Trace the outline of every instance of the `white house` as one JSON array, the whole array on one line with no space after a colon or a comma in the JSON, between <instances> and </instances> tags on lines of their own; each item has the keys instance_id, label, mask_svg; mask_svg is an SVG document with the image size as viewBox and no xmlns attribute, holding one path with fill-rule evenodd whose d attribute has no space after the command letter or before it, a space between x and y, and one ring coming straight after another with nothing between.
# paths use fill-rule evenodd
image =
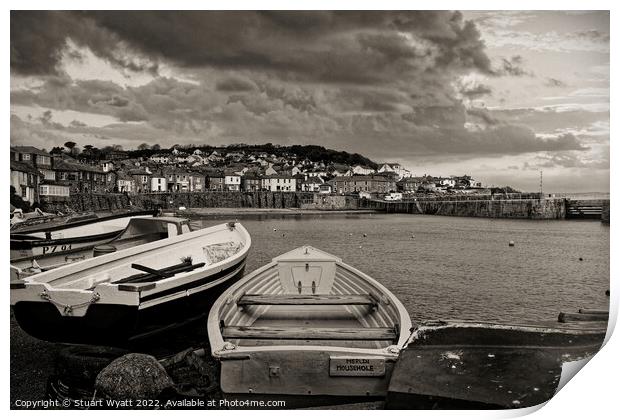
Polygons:
<instances>
[{"instance_id":1,"label":"white house","mask_svg":"<svg viewBox=\"0 0 620 420\"><path fill-rule=\"evenodd\" d=\"M308 177L307 179L301 182L301 191L318 192L320 191L320 187L324 182L323 178L317 177Z\"/></svg>"},{"instance_id":2,"label":"white house","mask_svg":"<svg viewBox=\"0 0 620 420\"><path fill-rule=\"evenodd\" d=\"M378 173L387 172L393 172L398 174L399 179L411 177L411 172L398 163L382 163L377 171Z\"/></svg>"},{"instance_id":3,"label":"white house","mask_svg":"<svg viewBox=\"0 0 620 420\"><path fill-rule=\"evenodd\" d=\"M283 174L275 174L273 175L267 175L261 179L261 188L271 191L297 191L297 179L295 176Z\"/></svg>"},{"instance_id":4,"label":"white house","mask_svg":"<svg viewBox=\"0 0 620 420\"><path fill-rule=\"evenodd\" d=\"M103 162L102 163L102 169L104 173L106 173L112 171L114 168L114 163L111 161L105 161Z\"/></svg>"},{"instance_id":5,"label":"white house","mask_svg":"<svg viewBox=\"0 0 620 420\"><path fill-rule=\"evenodd\" d=\"M313 169L314 170L309 170L304 172L304 174L306 177L307 178L318 177L323 178L327 177L327 172L323 170Z\"/></svg>"},{"instance_id":6,"label":"white house","mask_svg":"<svg viewBox=\"0 0 620 420\"><path fill-rule=\"evenodd\" d=\"M277 173L277 172L273 167L273 163L269 163L268 167L265 171L265 174L269 176L278 174Z\"/></svg>"},{"instance_id":7,"label":"white house","mask_svg":"<svg viewBox=\"0 0 620 420\"><path fill-rule=\"evenodd\" d=\"M356 175L369 175L375 172L375 170L367 166L359 165L355 165L352 169L353 174Z\"/></svg>"},{"instance_id":8,"label":"white house","mask_svg":"<svg viewBox=\"0 0 620 420\"><path fill-rule=\"evenodd\" d=\"M224 183L225 185L226 190L231 191L240 191L241 181L241 176L238 174L232 171L225 171Z\"/></svg>"},{"instance_id":9,"label":"white house","mask_svg":"<svg viewBox=\"0 0 620 420\"><path fill-rule=\"evenodd\" d=\"M477 181L472 178L471 177L468 181L469 183L469 187L479 188L482 187L482 183L481 181Z\"/></svg>"},{"instance_id":10,"label":"white house","mask_svg":"<svg viewBox=\"0 0 620 420\"><path fill-rule=\"evenodd\" d=\"M166 177L162 174L156 174L158 175L153 175L151 178L151 189L150 187L151 192L166 192L167 190L167 181Z\"/></svg>"},{"instance_id":11,"label":"white house","mask_svg":"<svg viewBox=\"0 0 620 420\"><path fill-rule=\"evenodd\" d=\"M184 155L177 155L175 158L175 162L178 163L188 163L192 161L192 159L190 156Z\"/></svg>"},{"instance_id":12,"label":"white house","mask_svg":"<svg viewBox=\"0 0 620 420\"><path fill-rule=\"evenodd\" d=\"M319 185L319 193L322 194L331 194L332 192L332 185L327 183L326 183Z\"/></svg>"},{"instance_id":13,"label":"white house","mask_svg":"<svg viewBox=\"0 0 620 420\"><path fill-rule=\"evenodd\" d=\"M135 182L133 178L129 176L125 175L121 175L117 180L117 187L119 192L124 193L131 193L135 192Z\"/></svg>"},{"instance_id":14,"label":"white house","mask_svg":"<svg viewBox=\"0 0 620 420\"><path fill-rule=\"evenodd\" d=\"M439 185L443 187L455 187L456 183L456 180L452 178L439 178L438 180Z\"/></svg>"},{"instance_id":15,"label":"white house","mask_svg":"<svg viewBox=\"0 0 620 420\"><path fill-rule=\"evenodd\" d=\"M11 184L15 189L15 193L31 204L36 200L37 189L37 185L39 181L37 171L30 165L20 162L10 161L10 174Z\"/></svg>"},{"instance_id":16,"label":"white house","mask_svg":"<svg viewBox=\"0 0 620 420\"><path fill-rule=\"evenodd\" d=\"M55 183L48 181L43 181L43 183L39 185L39 197L70 197L70 185L63 185Z\"/></svg>"},{"instance_id":17,"label":"white house","mask_svg":"<svg viewBox=\"0 0 620 420\"><path fill-rule=\"evenodd\" d=\"M168 156L159 154L156 154L152 156L148 159L150 160L157 163L162 164L167 164L170 162L170 158Z\"/></svg>"}]
</instances>

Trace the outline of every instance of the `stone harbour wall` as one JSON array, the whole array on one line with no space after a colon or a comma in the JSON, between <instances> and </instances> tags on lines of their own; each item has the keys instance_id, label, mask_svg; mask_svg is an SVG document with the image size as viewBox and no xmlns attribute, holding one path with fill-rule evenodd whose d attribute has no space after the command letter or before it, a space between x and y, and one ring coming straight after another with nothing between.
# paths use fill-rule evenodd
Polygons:
<instances>
[{"instance_id":1,"label":"stone harbour wall","mask_svg":"<svg viewBox=\"0 0 620 420\"><path fill-rule=\"evenodd\" d=\"M42 200L43 209L47 211L75 212L90 211L107 211L136 207L145 209L212 208L237 208L276 209L295 208L321 210L348 210L365 209L383 211L390 213L401 213L473 217L531 219L564 219L567 213L567 201L563 199L497 199L476 199L470 197L466 200L419 199L415 201L394 201L390 202L361 199L350 196L317 194L309 192L249 192L216 191L212 192L176 193L116 194L82 194L74 195L64 200Z\"/></svg>"},{"instance_id":2,"label":"stone harbour wall","mask_svg":"<svg viewBox=\"0 0 620 420\"><path fill-rule=\"evenodd\" d=\"M301 207L305 209L324 210L354 210L359 209L359 199L351 196L320 194L315 194L311 203L303 203Z\"/></svg>"},{"instance_id":3,"label":"stone harbour wall","mask_svg":"<svg viewBox=\"0 0 620 420\"><path fill-rule=\"evenodd\" d=\"M550 200L529 199L521 200L476 200L470 199L461 201L447 200L418 200L414 202L375 202L362 200L362 207L386 211L388 213L404 213L468 217L504 218L527 219L564 219L566 214L566 203L564 199Z\"/></svg>"},{"instance_id":4,"label":"stone harbour wall","mask_svg":"<svg viewBox=\"0 0 620 420\"><path fill-rule=\"evenodd\" d=\"M264 208L274 209L289 208L300 208L305 204L312 204L314 197L314 193L304 192L270 192L266 191L250 192L216 191L210 192L176 193L113 194L77 194L64 199L48 200L42 200L43 208L47 211L75 212L90 211L103 211L134 207L146 209L176 209L180 207L193 208Z\"/></svg>"}]
</instances>

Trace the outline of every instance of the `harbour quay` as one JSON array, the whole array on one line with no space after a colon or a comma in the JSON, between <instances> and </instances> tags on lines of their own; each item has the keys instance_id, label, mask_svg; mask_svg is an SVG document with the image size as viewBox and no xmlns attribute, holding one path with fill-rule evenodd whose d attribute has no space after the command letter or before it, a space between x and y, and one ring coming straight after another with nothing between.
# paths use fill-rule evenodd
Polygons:
<instances>
[{"instance_id":1,"label":"harbour quay","mask_svg":"<svg viewBox=\"0 0 620 420\"><path fill-rule=\"evenodd\" d=\"M111 211L135 206L146 209L177 210L183 208L198 215L208 210L223 209L252 209L259 213L263 211L266 213L275 209L310 211L368 211L449 216L519 219L597 219L609 223L610 199L575 199L551 196L539 193L515 193L489 195L468 194L435 196L421 195L405 195L400 200L385 200L384 196L376 194L368 197L361 197L356 194L325 194L308 192L230 191L208 191L206 192L179 192L124 194L75 194L63 200L45 201L45 208L52 211Z\"/></svg>"}]
</instances>

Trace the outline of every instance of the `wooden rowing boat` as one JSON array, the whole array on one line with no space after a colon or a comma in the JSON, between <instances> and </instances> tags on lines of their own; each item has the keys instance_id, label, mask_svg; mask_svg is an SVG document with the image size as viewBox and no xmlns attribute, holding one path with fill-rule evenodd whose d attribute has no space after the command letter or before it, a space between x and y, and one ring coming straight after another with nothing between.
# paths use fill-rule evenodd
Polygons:
<instances>
[{"instance_id":1,"label":"wooden rowing boat","mask_svg":"<svg viewBox=\"0 0 620 420\"><path fill-rule=\"evenodd\" d=\"M150 217L154 216L154 211L123 211L101 217L80 219L71 221L64 220L30 226L11 231L10 244L10 259L12 263L21 260L30 260L51 254L62 253L78 248L92 247L115 238L125 229L133 218L140 217Z\"/></svg>"},{"instance_id":2,"label":"wooden rowing boat","mask_svg":"<svg viewBox=\"0 0 620 420\"><path fill-rule=\"evenodd\" d=\"M67 249L58 249L37 257L27 258L19 258L11 261L11 281L23 279L32 275L78 261L85 260L104 253L116 251L171 237L190 232L191 230L189 219L170 217L134 217L129 220L129 224L118 234L112 239L95 244L89 243L75 244Z\"/></svg>"},{"instance_id":3,"label":"wooden rowing boat","mask_svg":"<svg viewBox=\"0 0 620 420\"><path fill-rule=\"evenodd\" d=\"M38 223L44 220L49 220L59 216L52 213L45 212L38 208L35 208L35 210L31 212L24 212L20 209L16 209L11 213L10 224L11 230L18 228L20 226L25 226L32 223L33 224Z\"/></svg>"},{"instance_id":4,"label":"wooden rowing boat","mask_svg":"<svg viewBox=\"0 0 620 420\"><path fill-rule=\"evenodd\" d=\"M583 365L583 360L595 354L603 344L606 332L606 322L568 326L558 323L547 325L507 325L460 321L424 323L416 327L397 361L390 381L386 407L396 409L429 409L434 408L453 409L524 408L547 402L557 392L561 377L572 363Z\"/></svg>"},{"instance_id":5,"label":"wooden rowing boat","mask_svg":"<svg viewBox=\"0 0 620 420\"><path fill-rule=\"evenodd\" d=\"M361 396L372 397L385 396L389 379L400 349L408 340L411 321L401 302L387 289L375 280L343 262L337 257L309 246L303 246L273 259L270 263L248 275L225 292L215 303L209 314L208 331L213 356L221 361L221 388L226 394L280 395L303 396Z\"/></svg>"},{"instance_id":6,"label":"wooden rowing boat","mask_svg":"<svg viewBox=\"0 0 620 420\"><path fill-rule=\"evenodd\" d=\"M23 281L11 284L11 302L17 322L24 331L39 339L56 342L110 345L124 345L129 341L150 335L206 314L213 302L225 289L242 276L251 242L249 234L241 224L228 223L133 247L64 266L29 277Z\"/></svg>"}]
</instances>

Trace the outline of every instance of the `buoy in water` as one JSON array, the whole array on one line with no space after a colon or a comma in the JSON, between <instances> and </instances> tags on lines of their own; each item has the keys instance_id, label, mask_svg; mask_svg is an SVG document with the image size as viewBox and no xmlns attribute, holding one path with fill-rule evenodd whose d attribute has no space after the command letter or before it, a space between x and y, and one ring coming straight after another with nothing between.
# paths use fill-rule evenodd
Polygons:
<instances>
[{"instance_id":1,"label":"buoy in water","mask_svg":"<svg viewBox=\"0 0 620 420\"><path fill-rule=\"evenodd\" d=\"M362 246L360 244L359 249L362 249Z\"/></svg>"},{"instance_id":2,"label":"buoy in water","mask_svg":"<svg viewBox=\"0 0 620 420\"><path fill-rule=\"evenodd\" d=\"M579 257L579 261L583 261L583 258L581 257Z\"/></svg>"},{"instance_id":3,"label":"buoy in water","mask_svg":"<svg viewBox=\"0 0 620 420\"><path fill-rule=\"evenodd\" d=\"M367 233L366 235L364 232L363 237L367 237Z\"/></svg>"},{"instance_id":4,"label":"buoy in water","mask_svg":"<svg viewBox=\"0 0 620 420\"><path fill-rule=\"evenodd\" d=\"M276 231L278 230L275 228L273 228L274 233Z\"/></svg>"},{"instance_id":5,"label":"buoy in water","mask_svg":"<svg viewBox=\"0 0 620 420\"><path fill-rule=\"evenodd\" d=\"M510 247L514 247L515 244L514 241L509 241L509 245Z\"/></svg>"}]
</instances>

